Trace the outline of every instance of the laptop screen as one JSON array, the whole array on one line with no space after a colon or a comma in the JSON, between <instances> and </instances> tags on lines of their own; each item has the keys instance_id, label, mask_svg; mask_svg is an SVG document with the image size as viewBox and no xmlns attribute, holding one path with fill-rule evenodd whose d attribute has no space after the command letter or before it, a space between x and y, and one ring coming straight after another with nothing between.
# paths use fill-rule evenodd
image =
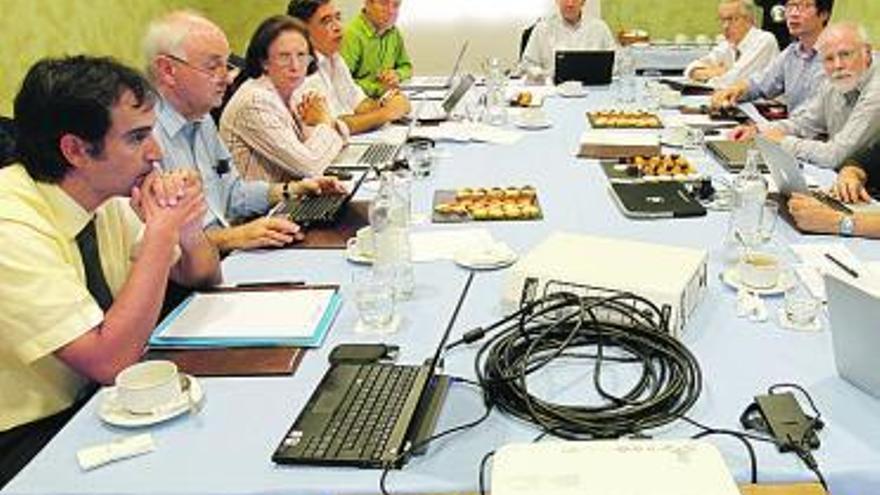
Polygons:
<instances>
[{"instance_id":1,"label":"laptop screen","mask_svg":"<svg viewBox=\"0 0 880 495\"><path fill-rule=\"evenodd\" d=\"M606 85L611 83L615 55L615 51L576 51L560 50L555 53L555 66L554 83L559 84L566 81L578 81L585 85Z\"/></svg>"}]
</instances>

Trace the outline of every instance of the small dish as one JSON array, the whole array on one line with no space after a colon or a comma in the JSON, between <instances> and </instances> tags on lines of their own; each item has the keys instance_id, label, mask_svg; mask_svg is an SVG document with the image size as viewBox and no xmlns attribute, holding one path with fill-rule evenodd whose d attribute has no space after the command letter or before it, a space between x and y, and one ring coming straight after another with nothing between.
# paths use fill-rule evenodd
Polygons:
<instances>
[{"instance_id":1,"label":"small dish","mask_svg":"<svg viewBox=\"0 0 880 495\"><path fill-rule=\"evenodd\" d=\"M165 405L149 413L133 413L122 407L118 399L116 386L106 387L100 392L100 404L98 410L99 417L105 422L112 425L123 427L139 427L152 425L169 420L189 411L193 405L199 405L204 399L204 392L197 379L189 375L184 375L190 384L188 392L189 396L181 395L180 400Z\"/></svg>"},{"instance_id":2,"label":"small dish","mask_svg":"<svg viewBox=\"0 0 880 495\"><path fill-rule=\"evenodd\" d=\"M549 128L552 126L552 122L548 118L544 118L539 120L528 119L514 118L513 123L516 127L529 130L536 130Z\"/></svg>"},{"instance_id":3,"label":"small dish","mask_svg":"<svg viewBox=\"0 0 880 495\"><path fill-rule=\"evenodd\" d=\"M726 284L731 287L738 290L744 288L749 291L760 296L781 295L787 290L794 286L796 281L788 271L783 271L780 275L776 285L766 288L755 288L742 285L737 268L731 267L724 271L720 276L721 280Z\"/></svg>"},{"instance_id":4,"label":"small dish","mask_svg":"<svg viewBox=\"0 0 880 495\"><path fill-rule=\"evenodd\" d=\"M583 88L572 90L559 90L559 95L565 98L581 98L587 96L587 89Z\"/></svg>"},{"instance_id":5,"label":"small dish","mask_svg":"<svg viewBox=\"0 0 880 495\"><path fill-rule=\"evenodd\" d=\"M373 263L373 256L363 254L357 247L357 243L353 242L346 246L345 255L347 260L353 263L360 264L368 264L368 265Z\"/></svg>"}]
</instances>

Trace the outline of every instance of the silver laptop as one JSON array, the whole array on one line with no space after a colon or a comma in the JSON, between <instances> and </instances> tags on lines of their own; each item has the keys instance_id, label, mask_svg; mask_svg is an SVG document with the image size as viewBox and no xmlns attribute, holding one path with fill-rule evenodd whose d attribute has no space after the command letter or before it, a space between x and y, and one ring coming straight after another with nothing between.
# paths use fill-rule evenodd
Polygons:
<instances>
[{"instance_id":1,"label":"silver laptop","mask_svg":"<svg viewBox=\"0 0 880 495\"><path fill-rule=\"evenodd\" d=\"M413 77L411 81L403 85L403 89L408 90L442 90L451 88L461 66L462 61L469 45L469 41L465 41L462 46L448 76L421 76Z\"/></svg>"},{"instance_id":2,"label":"silver laptop","mask_svg":"<svg viewBox=\"0 0 880 495\"><path fill-rule=\"evenodd\" d=\"M371 143L359 142L348 143L340 152L331 164L332 168L361 170L370 168L380 170L392 164L412 134L416 122L413 118L409 124L405 134L400 142L391 143L387 142L375 142Z\"/></svg>"},{"instance_id":3,"label":"silver laptop","mask_svg":"<svg viewBox=\"0 0 880 495\"><path fill-rule=\"evenodd\" d=\"M831 275L826 275L825 280L834 356L838 373L841 377L867 393L880 398L880 370L877 366L877 351L880 347L880 328L876 325L880 319L880 298L850 283Z\"/></svg>"},{"instance_id":4,"label":"silver laptop","mask_svg":"<svg viewBox=\"0 0 880 495\"><path fill-rule=\"evenodd\" d=\"M464 74L460 79L457 84L447 95L442 102L430 101L426 101L422 107L417 109L414 114L417 120L424 123L439 122L447 120L452 112L475 83L475 79L473 75L469 74Z\"/></svg>"}]
</instances>

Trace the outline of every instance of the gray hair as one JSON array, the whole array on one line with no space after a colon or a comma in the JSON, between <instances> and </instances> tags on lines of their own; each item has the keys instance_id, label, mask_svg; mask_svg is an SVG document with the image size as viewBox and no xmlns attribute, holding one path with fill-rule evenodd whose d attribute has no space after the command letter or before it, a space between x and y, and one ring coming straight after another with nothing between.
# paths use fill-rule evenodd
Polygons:
<instances>
[{"instance_id":1,"label":"gray hair","mask_svg":"<svg viewBox=\"0 0 880 495\"><path fill-rule=\"evenodd\" d=\"M827 41L828 37L838 33L852 33L856 35L857 41L860 45L867 47L871 46L870 36L866 27L861 23L850 21L842 21L831 24L823 29L816 42L816 49L821 51L822 47Z\"/></svg>"},{"instance_id":2,"label":"gray hair","mask_svg":"<svg viewBox=\"0 0 880 495\"><path fill-rule=\"evenodd\" d=\"M219 29L216 25L200 13L194 10L185 9L171 12L151 22L144 37L142 45L143 52L146 63L146 71L149 78L154 81L153 63L157 57L163 54L169 54L183 59L187 58L182 47L192 31L203 28Z\"/></svg>"},{"instance_id":3,"label":"gray hair","mask_svg":"<svg viewBox=\"0 0 880 495\"><path fill-rule=\"evenodd\" d=\"M754 24L756 23L757 15L758 10L754 1L755 0L720 0L719 4L725 4L736 3L739 5L741 14L746 17Z\"/></svg>"}]
</instances>

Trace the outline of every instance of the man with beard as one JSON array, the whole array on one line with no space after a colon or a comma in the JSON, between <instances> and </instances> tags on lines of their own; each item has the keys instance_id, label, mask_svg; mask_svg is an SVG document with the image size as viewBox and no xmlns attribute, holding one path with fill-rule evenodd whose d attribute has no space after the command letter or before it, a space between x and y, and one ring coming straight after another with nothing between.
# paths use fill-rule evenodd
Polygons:
<instances>
[{"instance_id":1,"label":"man with beard","mask_svg":"<svg viewBox=\"0 0 880 495\"><path fill-rule=\"evenodd\" d=\"M880 77L872 63L871 47L864 29L855 23L844 22L835 24L825 29L816 44L827 79L812 98L798 109L789 119L758 126L740 126L733 131L732 137L738 140L749 139L757 132L778 143L787 151L800 160L824 167L838 168L848 156L867 145L880 129Z\"/></svg>"}]
</instances>

